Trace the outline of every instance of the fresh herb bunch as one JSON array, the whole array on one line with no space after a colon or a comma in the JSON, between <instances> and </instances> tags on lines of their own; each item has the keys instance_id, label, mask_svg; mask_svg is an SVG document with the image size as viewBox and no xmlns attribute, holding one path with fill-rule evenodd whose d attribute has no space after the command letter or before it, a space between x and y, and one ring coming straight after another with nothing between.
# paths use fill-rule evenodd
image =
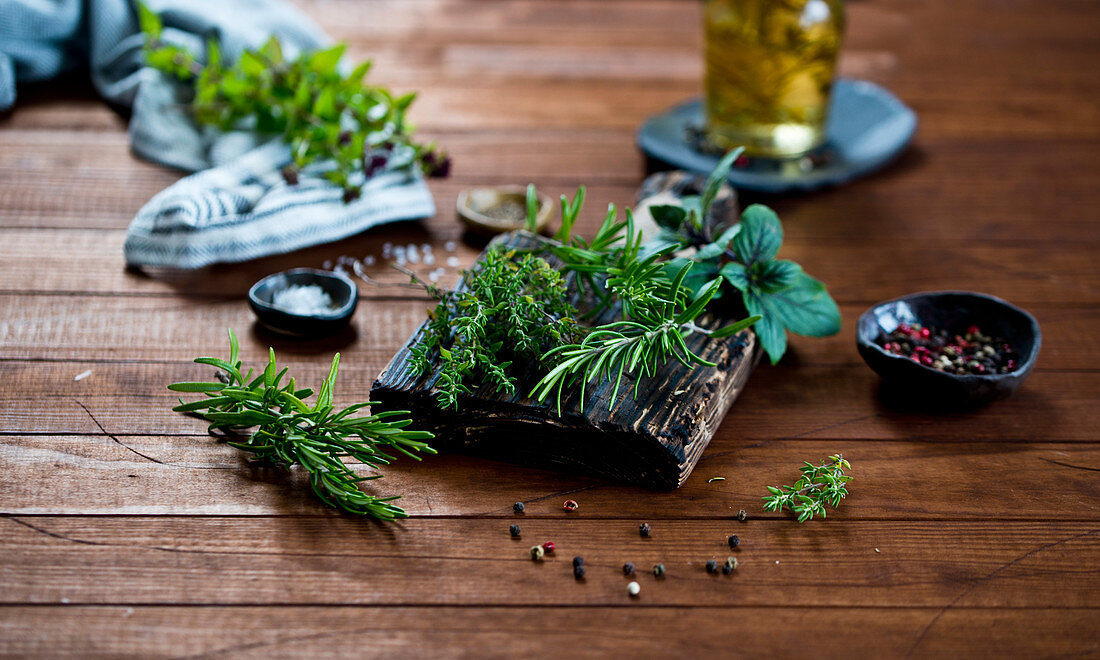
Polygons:
<instances>
[{"instance_id":1,"label":"fresh herb bunch","mask_svg":"<svg viewBox=\"0 0 1100 660\"><path fill-rule=\"evenodd\" d=\"M363 83L372 62L363 62L345 77L338 68L346 45L303 53L294 60L285 59L279 40L272 36L259 50L244 50L234 64L225 64L218 41L208 39L204 65L187 49L162 41L163 24L159 16L139 1L138 8L140 25L146 39L146 60L149 65L195 87L191 108L195 121L228 130L244 128L282 137L289 146L294 160L281 171L288 184L296 185L301 170L313 163L323 163L323 177L343 189L345 203L358 198L364 180L386 169L396 169L418 163L428 176L447 176L451 161L433 145L423 146L412 141L412 131L405 114L417 95L413 93L397 96L385 88Z\"/></svg>"},{"instance_id":2,"label":"fresh herb bunch","mask_svg":"<svg viewBox=\"0 0 1100 660\"><path fill-rule=\"evenodd\" d=\"M423 340L412 349L411 366L417 374L427 371L437 350L442 364L436 384L438 404L444 408L457 408L458 395L471 392L467 383L476 379L512 395L518 382L508 369L513 362L547 364L549 350L571 340L577 334L576 309L571 305L565 279L542 258L531 254L517 255L515 251L493 246L476 268L463 274L465 289L450 293L431 285L422 286L440 302L431 313Z\"/></svg>"},{"instance_id":3,"label":"fresh herb bunch","mask_svg":"<svg viewBox=\"0 0 1100 660\"><path fill-rule=\"evenodd\" d=\"M785 508L796 514L799 524L816 516L826 517L826 503L835 509L848 494L846 484L853 479L843 471L850 469L850 464L840 453L823 460L820 466L805 462L801 470L801 476L794 486L766 487L770 495L763 497L764 509L768 511L779 511Z\"/></svg>"},{"instance_id":4,"label":"fresh herb bunch","mask_svg":"<svg viewBox=\"0 0 1100 660\"><path fill-rule=\"evenodd\" d=\"M663 230L652 249L697 248L693 256L671 259L666 266L673 273L690 261L696 265L684 284L694 291L699 291L717 276L738 292L748 313L763 317L752 329L774 365L787 350L787 330L802 335L818 337L836 334L842 325L839 310L823 283L806 274L796 262L775 259L783 240L782 224L773 210L758 203L744 209L740 222L713 238L711 224L707 222L707 213L732 165L742 150L729 152L709 178L702 195L682 198L680 205L652 206L651 213Z\"/></svg>"},{"instance_id":5,"label":"fresh herb bunch","mask_svg":"<svg viewBox=\"0 0 1100 660\"><path fill-rule=\"evenodd\" d=\"M388 464L394 457L384 451L389 448L420 461L416 452L437 453L423 441L433 438L431 433L406 429L411 422L406 411L388 411L368 416L354 417L356 413L372 403L359 403L340 410L334 408L332 401L340 355L335 355L329 372L311 406L304 402L314 393L311 389L299 389L293 378L282 384L287 369L278 370L273 350L269 348L269 361L262 373L254 377L252 368L244 375L236 334L229 329L230 352L229 361L210 357L196 358L196 363L214 366L220 370L218 382L181 382L167 386L172 391L204 394L206 398L174 407L176 412L195 413L210 421L209 429L235 433L255 427L254 431L243 441L229 441L230 445L250 453L257 459L284 468L300 464L308 473L313 492L327 505L355 514L386 520L407 517L406 511L391 503L401 496L374 497L359 490L360 482L376 479L383 475L359 476L341 459L348 457L374 468Z\"/></svg>"}]
</instances>

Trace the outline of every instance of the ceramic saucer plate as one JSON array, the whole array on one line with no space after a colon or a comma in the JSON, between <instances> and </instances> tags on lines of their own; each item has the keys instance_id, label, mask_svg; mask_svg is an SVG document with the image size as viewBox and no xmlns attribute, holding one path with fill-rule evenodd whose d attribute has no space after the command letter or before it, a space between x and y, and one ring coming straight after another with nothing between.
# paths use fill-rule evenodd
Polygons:
<instances>
[{"instance_id":1,"label":"ceramic saucer plate","mask_svg":"<svg viewBox=\"0 0 1100 660\"><path fill-rule=\"evenodd\" d=\"M737 188L768 193L802 192L842 184L882 168L899 155L910 142L917 128L917 115L886 89L867 81L839 79L834 84L824 146L803 159L788 161L752 158L745 167L735 167L730 173L728 181ZM677 168L704 174L709 172L717 165L720 155L701 152L692 143L691 135L698 132L704 122L702 102L697 99L648 119L637 133L637 143L641 150L653 158Z\"/></svg>"}]
</instances>

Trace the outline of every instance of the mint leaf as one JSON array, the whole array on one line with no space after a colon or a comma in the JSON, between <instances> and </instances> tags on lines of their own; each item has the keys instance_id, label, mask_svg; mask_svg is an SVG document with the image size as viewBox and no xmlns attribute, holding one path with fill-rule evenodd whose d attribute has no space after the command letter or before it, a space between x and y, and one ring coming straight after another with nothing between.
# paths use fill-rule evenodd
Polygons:
<instances>
[{"instance_id":1,"label":"mint leaf","mask_svg":"<svg viewBox=\"0 0 1100 660\"><path fill-rule=\"evenodd\" d=\"M656 223L661 227L674 231L678 231L682 225L687 215L685 210L679 206L671 205L655 205L649 207L649 213Z\"/></svg>"},{"instance_id":2,"label":"mint leaf","mask_svg":"<svg viewBox=\"0 0 1100 660\"><path fill-rule=\"evenodd\" d=\"M731 262L724 265L720 270L720 274L735 288L743 292L748 290L750 285L747 269L742 264L735 262Z\"/></svg>"},{"instance_id":3,"label":"mint leaf","mask_svg":"<svg viewBox=\"0 0 1100 660\"><path fill-rule=\"evenodd\" d=\"M770 261L774 258L783 240L783 231L779 219L773 210L760 204L752 204L743 211L741 222L741 229L733 239L733 249L739 260L747 266L760 262Z\"/></svg>"},{"instance_id":4,"label":"mint leaf","mask_svg":"<svg viewBox=\"0 0 1100 660\"><path fill-rule=\"evenodd\" d=\"M751 285L758 293L778 293L791 287L802 270L798 264L787 260L775 260L756 264L752 268Z\"/></svg>"},{"instance_id":5,"label":"mint leaf","mask_svg":"<svg viewBox=\"0 0 1100 660\"><path fill-rule=\"evenodd\" d=\"M769 357L771 364L776 364L786 351L787 345L787 339L786 332L779 318L770 310L766 302L769 296L759 296L746 290L743 294L743 300L748 311L752 316L761 315L761 319L754 324L753 329L761 345Z\"/></svg>"},{"instance_id":6,"label":"mint leaf","mask_svg":"<svg viewBox=\"0 0 1100 660\"><path fill-rule=\"evenodd\" d=\"M767 308L778 317L786 328L800 335L819 337L836 334L841 329L841 319L838 307L827 291L823 283L804 273L800 273L789 288L783 291L765 296Z\"/></svg>"}]
</instances>

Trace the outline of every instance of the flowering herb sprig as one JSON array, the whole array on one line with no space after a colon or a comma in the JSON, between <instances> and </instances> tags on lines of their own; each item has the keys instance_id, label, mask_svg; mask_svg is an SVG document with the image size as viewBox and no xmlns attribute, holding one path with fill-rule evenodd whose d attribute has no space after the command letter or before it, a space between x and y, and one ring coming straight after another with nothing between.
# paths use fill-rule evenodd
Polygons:
<instances>
[{"instance_id":1,"label":"flowering herb sprig","mask_svg":"<svg viewBox=\"0 0 1100 660\"><path fill-rule=\"evenodd\" d=\"M243 51L233 64L225 63L218 40L208 39L204 64L194 53L162 39L163 23L160 17L139 1L139 22L146 39L145 50L147 64L194 87L191 111L197 123L213 125L225 130L244 128L282 137L289 146L294 160L281 171L288 184L297 184L301 170L314 163L324 163L322 176L343 189L345 203L358 198L363 181L384 170L419 165L428 176L448 176L450 159L433 145L415 144L405 113L417 96L415 92L397 96L387 89L363 83L372 62L363 62L345 76L338 67L346 45L301 53L295 60L285 58L279 39L272 37L259 49Z\"/></svg>"},{"instance_id":2,"label":"flowering herb sprig","mask_svg":"<svg viewBox=\"0 0 1100 660\"><path fill-rule=\"evenodd\" d=\"M768 511L780 511L786 508L797 516L797 521L801 523L816 516L826 517L826 504L837 509L841 500L849 494L845 485L853 479L843 471L850 469L850 464L840 453L823 460L819 466L806 461L801 469L801 476L794 486L766 487L770 495L763 497L764 509Z\"/></svg>"},{"instance_id":3,"label":"flowering herb sprig","mask_svg":"<svg viewBox=\"0 0 1100 660\"><path fill-rule=\"evenodd\" d=\"M167 386L174 392L203 393L206 398L176 406L173 411L198 414L210 422L209 428L236 434L250 428L255 429L246 437L227 443L251 454L257 459L283 468L299 465L306 469L314 493L326 504L350 513L386 520L407 517L406 511L391 503L400 495L379 497L366 494L358 487L361 482L376 479L383 475L358 476L342 459L350 457L374 469L389 462L395 458L384 450L391 449L418 460L417 452L436 453L425 441L433 437L430 432L409 430L408 411L388 411L366 416L353 416L371 403L359 403L337 411L332 402L340 355L335 355L328 375L323 382L312 405L304 401L314 394L310 388L299 389L293 378L282 384L287 369L278 370L273 350L269 349L269 361L262 373L254 377L251 368L244 374L236 334L230 329L230 355L228 360L209 357L199 357L194 362L217 367L220 371L217 382L180 382Z\"/></svg>"}]
</instances>

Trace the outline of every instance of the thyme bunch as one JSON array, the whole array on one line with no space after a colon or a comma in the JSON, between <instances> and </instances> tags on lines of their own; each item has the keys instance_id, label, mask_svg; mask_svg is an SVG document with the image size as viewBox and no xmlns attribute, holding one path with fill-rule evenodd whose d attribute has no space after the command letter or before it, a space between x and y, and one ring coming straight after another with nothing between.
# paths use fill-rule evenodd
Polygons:
<instances>
[{"instance_id":1,"label":"thyme bunch","mask_svg":"<svg viewBox=\"0 0 1100 660\"><path fill-rule=\"evenodd\" d=\"M354 415L372 403L359 403L337 410L332 403L340 356L335 355L328 375L323 382L311 406L304 401L313 395L312 389L298 388L294 378L283 384L288 369L278 370L273 350L269 348L269 360L262 373L253 377L253 370L243 373L237 336L229 329L230 355L228 360L210 357L196 358L195 363L213 366L220 370L218 382L180 382L167 386L172 392L203 393L204 398L186 404L182 399L173 411L197 414L210 422L209 429L237 434L249 428L256 428L245 438L227 443L251 454L258 460L283 468L300 465L307 471L313 492L326 504L350 513L386 520L407 517L406 511L391 503L400 495L379 497L366 494L358 487L361 482L382 478L381 474L359 476L342 460L349 457L375 469L395 459L387 450L393 450L420 461L417 452L436 453L425 441L433 437L430 432L409 430L408 411L389 411L367 416Z\"/></svg>"},{"instance_id":2,"label":"thyme bunch","mask_svg":"<svg viewBox=\"0 0 1100 660\"><path fill-rule=\"evenodd\" d=\"M846 485L853 478L843 472L851 467L840 453L823 460L819 466L805 461L800 476L793 486L765 487L770 494L763 498L765 511L780 511L785 508L795 514L799 523L809 520L815 516L826 517L826 504L834 508L838 507L842 499L848 495Z\"/></svg>"},{"instance_id":3,"label":"thyme bunch","mask_svg":"<svg viewBox=\"0 0 1100 660\"><path fill-rule=\"evenodd\" d=\"M411 167L418 163L428 176L448 176L450 159L434 146L415 143L405 114L417 96L415 92L397 96L385 88L364 83L372 62L366 60L345 76L338 67L346 45L301 53L295 60L285 58L279 39L271 37L261 48L242 52L235 63L226 63L218 40L208 39L203 64L194 53L163 40L163 20L143 3L138 3L139 22L146 39L145 50L147 64L192 86L194 94L190 107L195 121L228 131L243 128L282 137L289 146L294 160L281 171L288 184L295 185L303 168L318 162L322 177L343 189L345 203L358 198L363 182L383 170Z\"/></svg>"},{"instance_id":4,"label":"thyme bunch","mask_svg":"<svg viewBox=\"0 0 1100 660\"><path fill-rule=\"evenodd\" d=\"M457 408L458 396L471 391L467 383L476 379L499 391L514 394L518 382L509 369L514 361L546 365L550 349L573 339L577 332L576 310L570 302L565 280L544 258L493 246L476 268L463 274L465 289L453 292L420 283L428 292L440 301L431 314L424 338L412 350L410 365L415 373L426 373L437 351L442 364L436 383L438 404L444 408Z\"/></svg>"}]
</instances>

